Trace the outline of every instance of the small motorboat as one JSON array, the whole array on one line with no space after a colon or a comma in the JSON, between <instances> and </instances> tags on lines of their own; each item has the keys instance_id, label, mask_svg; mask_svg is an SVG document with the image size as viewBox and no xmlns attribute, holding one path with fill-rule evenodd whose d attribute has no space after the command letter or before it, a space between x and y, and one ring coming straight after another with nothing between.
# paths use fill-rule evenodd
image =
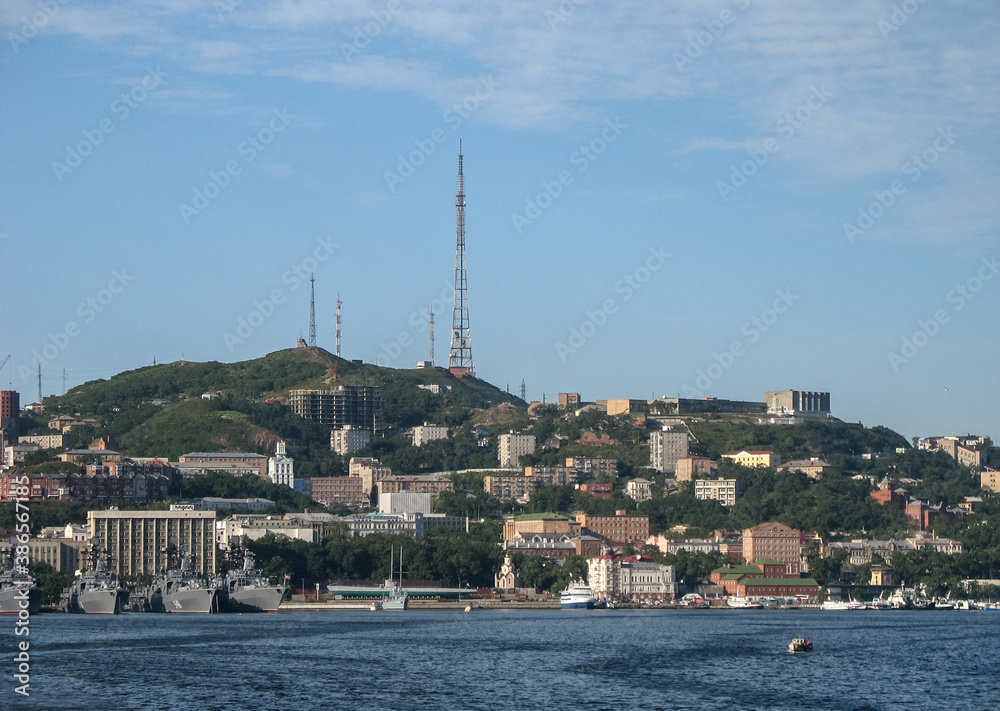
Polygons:
<instances>
[{"instance_id":1,"label":"small motorboat","mask_svg":"<svg viewBox=\"0 0 1000 711\"><path fill-rule=\"evenodd\" d=\"M788 648L791 653L809 652L813 651L813 642L804 638L794 638L789 644Z\"/></svg>"}]
</instances>

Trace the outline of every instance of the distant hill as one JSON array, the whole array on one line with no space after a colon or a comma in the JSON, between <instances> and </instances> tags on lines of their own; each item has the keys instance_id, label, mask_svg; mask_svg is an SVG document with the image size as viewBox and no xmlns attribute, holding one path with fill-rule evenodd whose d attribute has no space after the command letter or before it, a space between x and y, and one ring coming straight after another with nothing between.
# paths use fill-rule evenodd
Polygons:
<instances>
[{"instance_id":1,"label":"distant hill","mask_svg":"<svg viewBox=\"0 0 1000 711\"><path fill-rule=\"evenodd\" d=\"M103 424L98 433L112 435L125 452L133 456L161 455L172 458L189 451L218 450L244 450L269 453L278 438L289 440L293 457L297 448L329 447L329 433L323 427L292 415L286 403L289 389L323 389L335 384L381 386L386 427L407 427L438 418L457 424L467 418L470 409L486 409L506 402L524 408L525 402L475 377L458 379L442 368L402 370L347 361L319 348L297 348L278 351L254 360L232 363L179 361L127 371L106 380L94 380L75 387L64 395L44 398L46 416L65 413L96 418ZM417 385L440 385L442 394L433 393ZM202 393L215 393L214 399L202 399Z\"/></svg>"}]
</instances>

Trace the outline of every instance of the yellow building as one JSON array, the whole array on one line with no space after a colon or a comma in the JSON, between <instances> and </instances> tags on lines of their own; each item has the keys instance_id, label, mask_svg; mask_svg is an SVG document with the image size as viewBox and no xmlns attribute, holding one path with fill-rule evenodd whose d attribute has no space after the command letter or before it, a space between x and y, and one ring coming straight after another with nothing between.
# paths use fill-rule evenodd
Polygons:
<instances>
[{"instance_id":1,"label":"yellow building","mask_svg":"<svg viewBox=\"0 0 1000 711\"><path fill-rule=\"evenodd\" d=\"M775 468L780 465L780 456L771 451L763 450L741 450L743 451L725 453L721 456L730 459L741 465L749 467L762 467Z\"/></svg>"}]
</instances>

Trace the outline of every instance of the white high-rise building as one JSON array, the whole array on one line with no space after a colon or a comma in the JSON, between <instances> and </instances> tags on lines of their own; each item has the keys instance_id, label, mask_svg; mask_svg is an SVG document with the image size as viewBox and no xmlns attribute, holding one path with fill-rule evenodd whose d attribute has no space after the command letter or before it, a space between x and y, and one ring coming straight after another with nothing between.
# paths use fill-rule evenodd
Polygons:
<instances>
[{"instance_id":1,"label":"white high-rise building","mask_svg":"<svg viewBox=\"0 0 1000 711\"><path fill-rule=\"evenodd\" d=\"M286 443L279 440L276 446L276 456L268 459L268 477L273 483L287 486L294 489L295 484L294 473L294 460L286 456Z\"/></svg>"},{"instance_id":2,"label":"white high-rise building","mask_svg":"<svg viewBox=\"0 0 1000 711\"><path fill-rule=\"evenodd\" d=\"M369 430L353 425L345 425L331 430L331 436L330 445L333 450L342 456L348 456L365 447L370 443L371 434Z\"/></svg>"},{"instance_id":3,"label":"white high-rise building","mask_svg":"<svg viewBox=\"0 0 1000 711\"><path fill-rule=\"evenodd\" d=\"M674 431L665 427L662 431L650 433L650 467L662 473L674 473L678 459L688 456L688 436L686 432Z\"/></svg>"},{"instance_id":4,"label":"white high-rise building","mask_svg":"<svg viewBox=\"0 0 1000 711\"><path fill-rule=\"evenodd\" d=\"M535 449L535 436L512 432L500 435L499 440L499 461L501 467L517 467L519 464L519 458L524 455L533 453Z\"/></svg>"}]
</instances>

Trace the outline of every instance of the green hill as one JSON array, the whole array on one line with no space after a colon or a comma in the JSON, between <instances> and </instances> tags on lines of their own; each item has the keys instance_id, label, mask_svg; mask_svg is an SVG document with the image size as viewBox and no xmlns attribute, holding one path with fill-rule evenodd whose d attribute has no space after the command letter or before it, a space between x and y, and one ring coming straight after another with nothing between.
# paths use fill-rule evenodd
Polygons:
<instances>
[{"instance_id":1,"label":"green hill","mask_svg":"<svg viewBox=\"0 0 1000 711\"><path fill-rule=\"evenodd\" d=\"M93 435L112 435L124 452L132 456L166 456L172 459L188 451L240 450L271 453L278 438L289 441L289 454L306 464L313 460L313 473L337 473L340 467L334 455L329 455L329 432L324 427L293 415L286 404L289 389L324 389L335 383L347 385L376 385L382 388L385 425L390 428L412 426L434 418L449 424L462 424L473 409L484 409L506 402L523 407L524 402L479 379L471 378L456 379L444 368L401 370L347 361L318 348L297 348L279 351L254 360L228 364L215 362L199 363L180 361L127 371L106 380L97 380L78 385L64 395L45 398L46 416L69 414L97 418L101 428L79 430L81 445ZM442 394L435 394L417 385L440 385ZM200 398L206 392L217 394L212 400Z\"/></svg>"}]
</instances>

